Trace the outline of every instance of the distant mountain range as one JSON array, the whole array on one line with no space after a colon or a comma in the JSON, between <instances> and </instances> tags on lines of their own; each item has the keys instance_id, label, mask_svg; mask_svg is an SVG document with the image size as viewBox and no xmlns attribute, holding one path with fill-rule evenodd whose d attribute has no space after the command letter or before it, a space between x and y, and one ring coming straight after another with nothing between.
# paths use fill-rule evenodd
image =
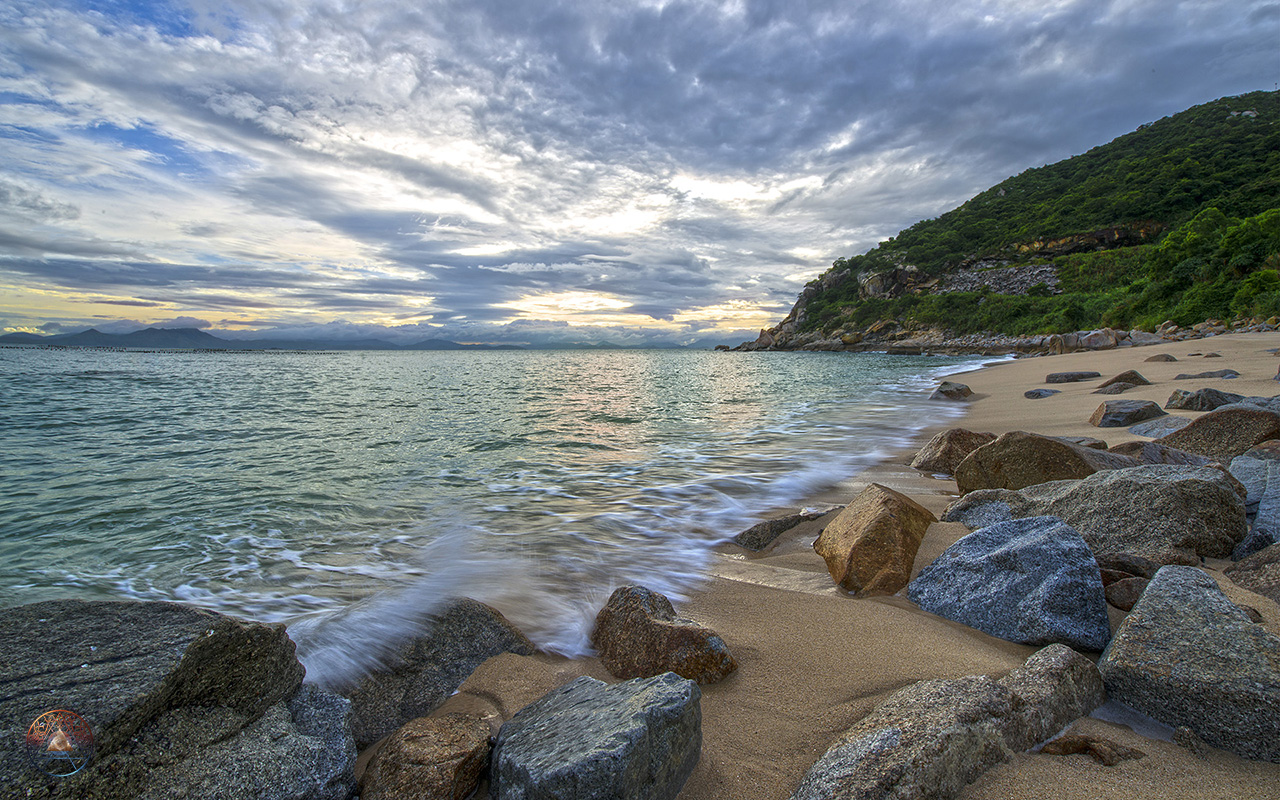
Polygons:
<instances>
[{"instance_id":1,"label":"distant mountain range","mask_svg":"<svg viewBox=\"0 0 1280 800\"><path fill-rule=\"evenodd\" d=\"M305 339L224 339L194 328L151 328L124 334L111 334L92 329L77 333L45 336L26 333L0 334L0 345L40 345L45 346L215 350L276 350L341 351L364 350L393 351L481 351L537 349L550 350L616 350L643 349L607 343L571 343L538 345L527 347L511 345L465 344L442 339L425 339L405 346L379 339L337 340ZM711 349L717 342L700 341L686 348L669 347L664 349Z\"/></svg>"},{"instance_id":2,"label":"distant mountain range","mask_svg":"<svg viewBox=\"0 0 1280 800\"><path fill-rule=\"evenodd\" d=\"M47 336L24 333L14 333L0 336L0 344L37 345L75 347L96 347L218 350L402 350L454 351L467 350L517 350L524 349L514 345L465 344L439 339L427 339L407 345L399 345L379 339L344 340L339 341L288 339L257 339L233 340L220 338L194 328L165 329L153 327L125 334L111 334L92 329L78 333Z\"/></svg>"}]
</instances>

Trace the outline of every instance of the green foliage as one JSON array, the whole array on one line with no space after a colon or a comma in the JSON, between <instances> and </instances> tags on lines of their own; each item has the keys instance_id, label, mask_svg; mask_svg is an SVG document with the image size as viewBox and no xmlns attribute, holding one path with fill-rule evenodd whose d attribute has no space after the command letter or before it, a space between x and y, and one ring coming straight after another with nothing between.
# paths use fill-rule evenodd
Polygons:
<instances>
[{"instance_id":1,"label":"green foliage","mask_svg":"<svg viewBox=\"0 0 1280 800\"><path fill-rule=\"evenodd\" d=\"M968 259L989 256L1016 263L1049 257L1058 272L1060 294L1053 295L1046 286L1034 287L1027 296L969 293L909 295L889 300L859 299L856 279L817 293L807 303L806 328L832 331L840 327L862 327L887 316L964 333L987 330L1015 334L1061 332L1107 325L1153 328L1165 319L1188 325L1208 319L1280 314L1280 92L1257 92L1215 101L1158 121L1075 158L1022 172L935 219L920 221L863 255L836 260L831 269L861 275L912 263L926 275L939 275ZM1080 234L1125 226L1139 233L1112 249L1053 256L1055 242ZM1257 117L1230 113L1252 109Z\"/></svg>"}]
</instances>

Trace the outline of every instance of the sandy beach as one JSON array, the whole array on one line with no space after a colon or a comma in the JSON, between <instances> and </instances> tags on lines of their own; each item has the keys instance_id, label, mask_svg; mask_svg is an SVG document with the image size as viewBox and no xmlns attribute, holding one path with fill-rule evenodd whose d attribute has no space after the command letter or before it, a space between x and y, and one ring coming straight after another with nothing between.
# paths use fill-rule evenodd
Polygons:
<instances>
[{"instance_id":1,"label":"sandy beach","mask_svg":"<svg viewBox=\"0 0 1280 800\"><path fill-rule=\"evenodd\" d=\"M680 614L716 629L736 656L740 668L725 680L702 687L703 741L701 760L680 795L681 800L785 800L834 739L893 692L916 681L979 674L999 676L1020 665L1037 648L1009 643L918 609L904 595L855 600L836 587L812 545L826 520L816 519L793 528L759 554L731 544L720 545L710 580L677 609ZM1133 368L1153 383L1126 391L1124 399L1151 399L1163 406L1173 389L1217 388L1246 395L1280 395L1275 377L1280 361L1271 350L1280 348L1280 333L1232 335L1182 343L1006 361L951 378L973 388L966 416L952 425L997 434L1015 429L1060 436L1092 436L1113 445L1136 438L1124 428L1098 429L1088 423L1091 412L1110 397L1091 394L1103 380ZM1075 729L1144 751L1147 756L1108 768L1085 755L1061 756L1027 752L989 771L960 795L967 800L1010 798L1211 798L1250 800L1280 797L1280 764L1252 761L1210 747L1197 752L1169 741L1170 732L1106 721L1095 716L1078 721ZM580 673L613 681L597 659L568 660L540 655L476 678L436 713L472 709L505 692L532 698ZM908 494L938 516L957 495L955 481L921 473L908 466L918 447L941 428L923 431L915 446L811 499L811 505L847 503L871 481ZM1234 600L1257 608L1269 630L1280 635L1280 606L1265 597L1235 587L1219 573L1229 560L1205 565ZM916 573L968 530L960 523L935 523L930 527L913 566ZM1040 400L1024 399L1025 390L1044 386L1047 373L1096 370L1102 378L1053 386L1062 392ZM1239 379L1173 380L1175 375L1228 368L1242 373ZM1159 352L1175 356L1176 362L1146 362ZM1109 607L1113 631L1125 613Z\"/></svg>"},{"instance_id":2,"label":"sandy beach","mask_svg":"<svg viewBox=\"0 0 1280 800\"><path fill-rule=\"evenodd\" d=\"M916 680L984 673L996 676L1019 665L1035 648L1008 643L921 611L902 596L854 600L836 588L812 545L823 523L818 519L795 528L759 555L725 544L709 585L679 611L718 630L742 664L737 673L720 683L703 687L704 740L702 760L680 796L683 800L745 799L778 800L790 796L803 774L837 735L892 692ZM1138 438L1123 428L1094 428L1088 417L1108 397L1091 394L1104 379L1134 368L1154 384L1125 391L1124 399L1149 399L1163 405L1174 388L1195 389L1207 386L1246 395L1278 395L1279 333L1234 335L1163 345L1008 361L952 378L973 388L966 416L954 425L995 434L1017 429L1060 436L1093 436L1113 445ZM1250 761L1213 748L1200 755L1169 741L1144 737L1125 725L1089 718L1078 723L1080 730L1144 751L1148 756L1107 768L1085 755L1058 756L1027 752L987 773L962 794L968 800L1007 798L1280 798L1280 764ZM937 515L956 497L955 481L923 475L909 467L913 448L815 498L819 502L845 503L872 481L903 491ZM914 564L917 572L968 530L957 523L935 523L930 529ZM1022 397L1025 390L1044 386L1048 372L1100 371L1101 379L1053 386L1062 393L1036 401ZM1218 574L1233 598L1258 608L1268 629L1280 634L1280 607L1265 597L1234 587ZM1241 372L1241 378L1173 381L1174 375L1228 368ZM1159 352L1174 356L1178 362L1146 362ZM1225 561L1206 565L1213 573L1230 564ZM1111 608L1113 629L1124 614ZM937 430L923 432L922 444Z\"/></svg>"}]
</instances>

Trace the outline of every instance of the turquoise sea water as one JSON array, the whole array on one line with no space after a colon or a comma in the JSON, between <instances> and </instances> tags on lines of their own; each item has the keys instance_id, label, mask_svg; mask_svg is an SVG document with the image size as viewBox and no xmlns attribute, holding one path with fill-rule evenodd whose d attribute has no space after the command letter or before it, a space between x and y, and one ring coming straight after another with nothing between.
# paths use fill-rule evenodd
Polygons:
<instances>
[{"instance_id":1,"label":"turquoise sea water","mask_svg":"<svg viewBox=\"0 0 1280 800\"><path fill-rule=\"evenodd\" d=\"M468 595L497 606L543 646L571 654L584 651L589 623L613 586L636 582L676 596L697 584L712 545L755 523L770 508L794 503L875 463L922 427L944 420L955 408L924 399L937 377L973 365L972 359L809 353L748 354L687 351L220 353L7 349L0 349L0 608L57 597L171 599L265 621L287 621L313 680L338 680L364 667L450 595Z\"/></svg>"}]
</instances>

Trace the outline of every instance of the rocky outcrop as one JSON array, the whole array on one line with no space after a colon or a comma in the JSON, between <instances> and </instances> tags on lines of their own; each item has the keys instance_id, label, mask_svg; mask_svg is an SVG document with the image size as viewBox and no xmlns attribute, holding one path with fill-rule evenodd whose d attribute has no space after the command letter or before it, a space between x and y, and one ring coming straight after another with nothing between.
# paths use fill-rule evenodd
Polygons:
<instances>
[{"instance_id":1,"label":"rocky outcrop","mask_svg":"<svg viewBox=\"0 0 1280 800\"><path fill-rule=\"evenodd\" d=\"M1110 636L1104 591L1095 557L1080 534L1055 517L1035 517L999 523L975 531L955 542L910 583L907 596L922 609L1011 642L1035 645L1062 643L1077 649L1102 651Z\"/></svg>"},{"instance_id":2,"label":"rocky outcrop","mask_svg":"<svg viewBox=\"0 0 1280 800\"><path fill-rule=\"evenodd\" d=\"M1058 644L1033 654L1024 665L998 681L982 675L920 682L896 692L838 738L807 773L790 800L851 800L855 798L894 798L898 800L948 800L986 770L1052 734L1105 701L1101 680L1092 661Z\"/></svg>"},{"instance_id":3,"label":"rocky outcrop","mask_svg":"<svg viewBox=\"0 0 1280 800\"><path fill-rule=\"evenodd\" d=\"M1280 414L1255 408L1227 407L1204 414L1182 429L1156 440L1160 444L1195 453L1226 463L1260 443L1280 436Z\"/></svg>"},{"instance_id":4,"label":"rocky outcrop","mask_svg":"<svg viewBox=\"0 0 1280 800\"><path fill-rule=\"evenodd\" d=\"M282 625L264 625L171 603L96 602L65 599L7 609L0 619L0 705L6 710L0 723L0 787L18 787L22 797L120 799L186 797L195 799L233 796L242 791L269 800L341 800L353 790L354 743L350 740L350 708L344 699L311 687L300 689L303 671ZM70 708L92 722L96 748L94 759L82 772L53 784L31 779L34 771L19 750L26 725L54 707Z\"/></svg>"},{"instance_id":5,"label":"rocky outcrop","mask_svg":"<svg viewBox=\"0 0 1280 800\"><path fill-rule=\"evenodd\" d=\"M490 728L482 717L460 714L450 714L439 717L427 717L411 720L391 735L371 761L360 782L360 800L419 800L423 798L438 798L442 800L464 800L476 790L487 768L490 752Z\"/></svg>"},{"instance_id":6,"label":"rocky outcrop","mask_svg":"<svg viewBox=\"0 0 1280 800\"><path fill-rule=\"evenodd\" d=\"M1210 467L1148 465L1121 470L1102 471L1078 481L1055 481L1012 491L997 489L972 492L948 506L941 520L956 521L974 527L1005 519L1052 515L1060 518L1078 531L1096 554L1131 553L1161 564L1199 564L1201 557L1226 558L1247 532L1244 504L1230 476Z\"/></svg>"},{"instance_id":7,"label":"rocky outcrop","mask_svg":"<svg viewBox=\"0 0 1280 800\"><path fill-rule=\"evenodd\" d=\"M1139 462L1135 459L1068 442L1061 439L1020 431L1012 431L1001 435L992 442L976 449L956 467L955 478L961 495L980 489L1017 489L1050 481L1082 478L1100 471L1136 466Z\"/></svg>"},{"instance_id":8,"label":"rocky outcrop","mask_svg":"<svg viewBox=\"0 0 1280 800\"><path fill-rule=\"evenodd\" d=\"M907 584L917 550L930 524L937 521L933 514L907 496L878 484L871 484L858 495L837 517L826 526L814 544L814 550L823 558L832 577L842 588L859 596L894 594Z\"/></svg>"},{"instance_id":9,"label":"rocky outcrop","mask_svg":"<svg viewBox=\"0 0 1280 800\"><path fill-rule=\"evenodd\" d=\"M1193 567L1168 566L1159 571L1119 629L1098 664L1110 696L1171 726L1187 726L1207 743L1249 758L1280 762L1280 638L1250 621L1249 616L1225 597L1212 578Z\"/></svg>"},{"instance_id":10,"label":"rocky outcrop","mask_svg":"<svg viewBox=\"0 0 1280 800\"><path fill-rule=\"evenodd\" d=\"M1098 407L1090 418L1089 423L1096 427L1124 427L1157 417L1163 416L1167 414L1156 402L1143 400L1115 400L1105 402Z\"/></svg>"},{"instance_id":11,"label":"rocky outcrop","mask_svg":"<svg viewBox=\"0 0 1280 800\"><path fill-rule=\"evenodd\" d=\"M491 796L496 800L571 800L594 797L628 800L674 800L697 763L701 746L701 694L695 682L667 674L609 685L585 676L551 692L525 708L501 727L494 749L491 770Z\"/></svg>"},{"instance_id":12,"label":"rocky outcrop","mask_svg":"<svg viewBox=\"0 0 1280 800\"><path fill-rule=\"evenodd\" d=\"M511 652L527 655L534 651L534 645L495 609L470 599L459 599L435 618L426 633L404 643L384 668L363 678L358 684L344 691L353 703L354 721L353 732L358 745L363 748L399 728L412 719L425 716L444 701L483 661L498 653Z\"/></svg>"},{"instance_id":13,"label":"rocky outcrop","mask_svg":"<svg viewBox=\"0 0 1280 800\"><path fill-rule=\"evenodd\" d=\"M754 551L760 551L767 547L781 535L802 523L824 516L826 512L814 513L805 513L801 512L770 520L763 521L740 533L733 538L734 543L746 549Z\"/></svg>"},{"instance_id":14,"label":"rocky outcrop","mask_svg":"<svg viewBox=\"0 0 1280 800\"><path fill-rule=\"evenodd\" d=\"M642 587L629 586L616 589L597 616L591 640L606 668L618 678L642 678L671 672L701 684L719 681L737 669L737 664L722 638L710 629L690 620L679 618L666 596Z\"/></svg>"},{"instance_id":15,"label":"rocky outcrop","mask_svg":"<svg viewBox=\"0 0 1280 800\"><path fill-rule=\"evenodd\" d=\"M912 468L926 472L952 475L961 461L976 449L995 440L996 436L990 433L975 432L960 428L951 428L936 435L918 451L911 463Z\"/></svg>"},{"instance_id":16,"label":"rocky outcrop","mask_svg":"<svg viewBox=\"0 0 1280 800\"><path fill-rule=\"evenodd\" d=\"M1280 604L1280 544L1273 544L1239 561L1225 570L1225 574L1237 585L1270 598Z\"/></svg>"}]
</instances>

